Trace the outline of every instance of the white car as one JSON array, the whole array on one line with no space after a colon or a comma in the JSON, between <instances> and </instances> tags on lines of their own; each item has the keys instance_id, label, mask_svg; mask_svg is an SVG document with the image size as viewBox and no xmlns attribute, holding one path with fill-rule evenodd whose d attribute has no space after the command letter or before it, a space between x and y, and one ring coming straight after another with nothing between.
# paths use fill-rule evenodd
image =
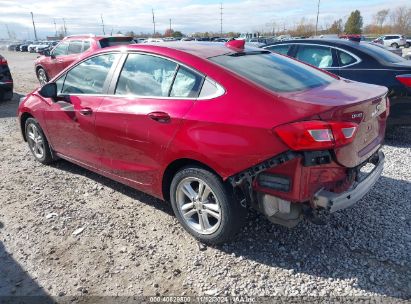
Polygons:
<instances>
[{"instance_id":1,"label":"white car","mask_svg":"<svg viewBox=\"0 0 411 304\"><path fill-rule=\"evenodd\" d=\"M381 36L372 42L383 44L385 46L393 47L395 48L399 48L400 46L404 46L406 45L406 41L405 36L398 34L389 34L391 35L387 35Z\"/></svg>"},{"instance_id":2,"label":"white car","mask_svg":"<svg viewBox=\"0 0 411 304\"><path fill-rule=\"evenodd\" d=\"M28 52L32 53L36 52L36 48L39 46L42 46L48 42L38 41L37 42L33 42L35 43L29 45L28 48Z\"/></svg>"}]
</instances>

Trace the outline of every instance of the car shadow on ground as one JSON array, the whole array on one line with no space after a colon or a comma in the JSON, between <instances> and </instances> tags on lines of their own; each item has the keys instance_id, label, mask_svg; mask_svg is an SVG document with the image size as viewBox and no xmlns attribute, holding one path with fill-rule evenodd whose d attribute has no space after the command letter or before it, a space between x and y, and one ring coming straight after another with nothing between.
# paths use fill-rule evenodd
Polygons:
<instances>
[{"instance_id":1,"label":"car shadow on ground","mask_svg":"<svg viewBox=\"0 0 411 304\"><path fill-rule=\"evenodd\" d=\"M385 138L385 144L391 146L401 148L410 148L411 146L411 126L397 126L395 127L387 130Z\"/></svg>"},{"instance_id":2,"label":"car shadow on ground","mask_svg":"<svg viewBox=\"0 0 411 304\"><path fill-rule=\"evenodd\" d=\"M387 214L401 214L405 211L399 207L409 204L407 197L411 192L411 183L382 176L371 192L356 207L338 212L329 217L326 226L317 226L304 220L297 227L290 229L272 224L261 215L251 211L246 226L231 243L214 247L226 253L273 267L285 269L293 273L299 273L339 280L349 280L354 287L382 295L400 298L406 298L411 296L411 285L408 280L411 275L411 268L403 263L410 257L410 248L405 247L397 248L399 244L406 243L406 239L396 239L396 228L409 229L410 219L399 219L395 223ZM171 205L151 196L106 178L63 160L60 160L51 165L55 168L86 177L164 212L169 215L173 215ZM406 192L390 194L390 201L385 200L387 188L394 189L402 189ZM377 245L370 244L370 234L375 241L376 233L381 242ZM399 259L392 261L391 256L398 254Z\"/></svg>"},{"instance_id":3,"label":"car shadow on ground","mask_svg":"<svg viewBox=\"0 0 411 304\"><path fill-rule=\"evenodd\" d=\"M28 273L13 257L6 249L3 243L1 241L0 244L0 303L36 303L41 304L46 303L53 303L55 302L40 285L36 282L35 278L31 277ZM3 228L4 228L4 224L0 221L0 235Z\"/></svg>"},{"instance_id":4,"label":"car shadow on ground","mask_svg":"<svg viewBox=\"0 0 411 304\"><path fill-rule=\"evenodd\" d=\"M17 111L19 104L20 98L24 96L24 95L16 93L14 93L13 98L9 100L1 101L0 102L0 119L3 118L17 117Z\"/></svg>"}]
</instances>

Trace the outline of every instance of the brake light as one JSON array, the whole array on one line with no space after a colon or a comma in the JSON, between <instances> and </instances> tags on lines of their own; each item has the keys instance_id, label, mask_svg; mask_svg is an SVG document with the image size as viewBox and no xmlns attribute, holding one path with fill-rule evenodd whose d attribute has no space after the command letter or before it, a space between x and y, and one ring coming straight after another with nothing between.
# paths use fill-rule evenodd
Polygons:
<instances>
[{"instance_id":1,"label":"brake light","mask_svg":"<svg viewBox=\"0 0 411 304\"><path fill-rule=\"evenodd\" d=\"M397 75L396 78L403 84L408 87L411 87L411 74L405 74L403 75Z\"/></svg>"},{"instance_id":2,"label":"brake light","mask_svg":"<svg viewBox=\"0 0 411 304\"><path fill-rule=\"evenodd\" d=\"M0 58L0 65L7 65L7 60L4 58Z\"/></svg>"},{"instance_id":3,"label":"brake light","mask_svg":"<svg viewBox=\"0 0 411 304\"><path fill-rule=\"evenodd\" d=\"M304 150L325 150L340 147L351 143L354 139L358 124L351 122L335 122L313 121L303 121L279 126L274 129L274 133L278 135L283 142L293 150L299 151Z\"/></svg>"}]
</instances>

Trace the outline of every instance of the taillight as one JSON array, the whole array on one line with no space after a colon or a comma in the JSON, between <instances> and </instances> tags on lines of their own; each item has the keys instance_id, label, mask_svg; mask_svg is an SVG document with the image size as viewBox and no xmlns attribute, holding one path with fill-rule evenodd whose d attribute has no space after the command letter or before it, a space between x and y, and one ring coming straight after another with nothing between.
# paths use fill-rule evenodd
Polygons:
<instances>
[{"instance_id":1,"label":"taillight","mask_svg":"<svg viewBox=\"0 0 411 304\"><path fill-rule=\"evenodd\" d=\"M403 84L408 87L411 87L411 74L405 74L403 75L397 75L396 78Z\"/></svg>"},{"instance_id":2,"label":"taillight","mask_svg":"<svg viewBox=\"0 0 411 304\"><path fill-rule=\"evenodd\" d=\"M4 58L0 58L0 65L6 65L7 64L7 60Z\"/></svg>"},{"instance_id":3,"label":"taillight","mask_svg":"<svg viewBox=\"0 0 411 304\"><path fill-rule=\"evenodd\" d=\"M293 150L299 151L304 150L323 150L337 148L351 143L354 139L358 124L351 122L335 122L313 121L303 121L279 126L274 129L274 133L278 135L283 142Z\"/></svg>"}]
</instances>

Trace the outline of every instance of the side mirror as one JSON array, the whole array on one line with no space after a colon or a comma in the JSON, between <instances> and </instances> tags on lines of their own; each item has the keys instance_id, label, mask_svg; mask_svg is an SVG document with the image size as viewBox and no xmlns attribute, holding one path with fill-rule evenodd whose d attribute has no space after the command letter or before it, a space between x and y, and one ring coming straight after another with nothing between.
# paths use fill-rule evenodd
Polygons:
<instances>
[{"instance_id":1,"label":"side mirror","mask_svg":"<svg viewBox=\"0 0 411 304\"><path fill-rule=\"evenodd\" d=\"M53 98L53 99L57 98L57 84L53 82L49 83L48 83L41 87L39 93L42 97L49 98Z\"/></svg>"},{"instance_id":2,"label":"side mirror","mask_svg":"<svg viewBox=\"0 0 411 304\"><path fill-rule=\"evenodd\" d=\"M47 50L44 50L40 53L43 55L47 57L48 57L52 56L50 55L50 51L46 49Z\"/></svg>"}]
</instances>

